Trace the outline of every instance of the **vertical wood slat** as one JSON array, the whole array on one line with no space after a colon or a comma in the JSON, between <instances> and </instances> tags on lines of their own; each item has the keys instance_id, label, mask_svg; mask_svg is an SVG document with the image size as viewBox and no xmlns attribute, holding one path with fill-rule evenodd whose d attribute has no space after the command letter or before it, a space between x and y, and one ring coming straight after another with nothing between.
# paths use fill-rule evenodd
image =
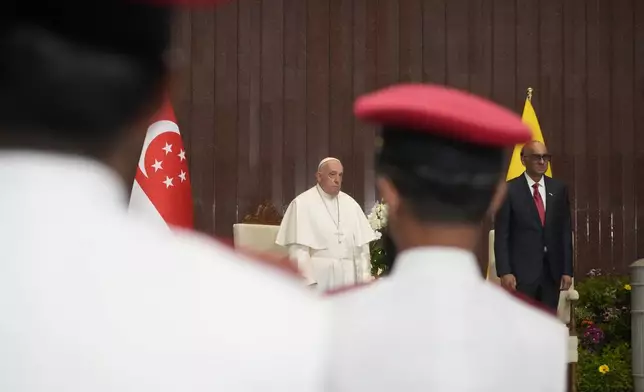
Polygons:
<instances>
[{"instance_id":1,"label":"vertical wood slat","mask_svg":"<svg viewBox=\"0 0 644 392\"><path fill-rule=\"evenodd\" d=\"M466 43L463 50L467 54L468 64L468 89L475 94L491 98L493 86L493 31L494 27L493 20L493 10L494 2L490 0L474 0L468 2L467 14L464 9L462 11L467 18L468 31L465 37ZM483 275L487 274L487 260L489 252L488 232L492 227L492 216L488 216L483 225L484 229L479 240L479 245L476 254ZM464 77L462 82L466 82Z\"/></svg>"},{"instance_id":2,"label":"vertical wood slat","mask_svg":"<svg viewBox=\"0 0 644 392\"><path fill-rule=\"evenodd\" d=\"M516 20L516 9L514 0L495 0L493 4L493 81L492 98L497 102L509 108L514 108L517 88L520 90L524 88L523 86L517 87L516 74L517 63L516 40L515 30Z\"/></svg>"},{"instance_id":3,"label":"vertical wood slat","mask_svg":"<svg viewBox=\"0 0 644 392\"><path fill-rule=\"evenodd\" d=\"M399 0L379 0L376 2L376 35L377 39L376 44L376 78L377 88L381 88L398 82L400 73L399 43L400 39L400 4ZM371 144L372 146L375 141L376 133L374 132ZM377 192L373 192L374 198L377 197ZM375 178L375 172L371 173ZM372 182L371 189L374 186Z\"/></svg>"},{"instance_id":4,"label":"vertical wood slat","mask_svg":"<svg viewBox=\"0 0 644 392\"><path fill-rule=\"evenodd\" d=\"M330 2L323 2L315 0L307 0L307 98L307 147L306 162L307 172L311 176L306 186L311 186L313 182L313 174L317 170L317 166L320 160L329 155L329 135L330 65L330 44L329 31L331 23L329 13Z\"/></svg>"},{"instance_id":5,"label":"vertical wood slat","mask_svg":"<svg viewBox=\"0 0 644 392\"><path fill-rule=\"evenodd\" d=\"M445 84L447 80L447 66L446 57L448 44L447 41L446 16L447 8L447 0L425 0L423 3L423 81L441 84Z\"/></svg>"},{"instance_id":6,"label":"vertical wood slat","mask_svg":"<svg viewBox=\"0 0 644 392\"><path fill-rule=\"evenodd\" d=\"M311 184L318 159L334 153L346 162L346 190L368 209L375 198L373 163L374 126L356 121L351 114L353 100L361 94L392 83L421 80L464 88L489 97L521 114L526 87L535 88L534 104L548 147L555 154L554 175L569 184L574 217L577 271L583 273L593 267L622 270L644 251L644 234L638 230L643 221L644 186L640 180L644 163L644 137L637 131L644 122L641 108L644 103L644 5L635 0L612 2L605 0L477 0L450 2L443 0L331 0L327 2L284 0L238 0L232 8L225 6L214 13L196 9L180 16L173 32L175 46L189 58L174 85L172 96L189 155L198 230L229 237L232 225L266 197L282 207Z\"/></svg>"},{"instance_id":7,"label":"vertical wood slat","mask_svg":"<svg viewBox=\"0 0 644 392\"><path fill-rule=\"evenodd\" d=\"M353 17L353 7L352 0L337 0L330 3L330 18L331 22L330 33L330 84L329 155L340 159L345 167L343 187L344 191L352 195L357 185L362 185L364 172L358 172L351 170L354 166L353 145L351 134L353 122L353 113L352 109L353 99L352 95L353 87L353 31L352 27Z\"/></svg>"},{"instance_id":8,"label":"vertical wood slat","mask_svg":"<svg viewBox=\"0 0 644 392\"><path fill-rule=\"evenodd\" d=\"M221 232L227 230L228 222L238 220L237 208L229 208L237 205L238 194L236 170L231 170L237 163L237 139L238 117L237 80L238 68L237 37L238 3L232 2L224 6L216 13L215 34L215 48L216 52L215 61L214 119L215 123L214 134L214 232Z\"/></svg>"},{"instance_id":9,"label":"vertical wood slat","mask_svg":"<svg viewBox=\"0 0 644 392\"><path fill-rule=\"evenodd\" d=\"M283 126L283 105L284 99L283 88L284 84L283 43L283 0L273 0L269 2L263 1L261 11L262 15L261 54L261 123L262 131L260 137L260 162L261 166L260 191L263 200L269 200L275 205L279 206L283 204L282 192Z\"/></svg>"},{"instance_id":10,"label":"vertical wood slat","mask_svg":"<svg viewBox=\"0 0 644 392\"><path fill-rule=\"evenodd\" d=\"M610 258L612 246L610 239L611 232L609 195L610 191L608 160L610 144L609 132L610 126L610 57L610 15L604 0L595 0L590 2L587 9L588 17L588 75L589 79L588 92L588 124L587 131L593 141L589 143L589 169L594 170L593 183L589 188L592 196L590 200L591 213L590 228L590 242L591 254L596 255L601 259L610 270L613 266Z\"/></svg>"},{"instance_id":11,"label":"vertical wood slat","mask_svg":"<svg viewBox=\"0 0 644 392\"><path fill-rule=\"evenodd\" d=\"M633 83L634 104L634 128L638 130L635 134L635 156L633 181L635 189L636 204L635 209L635 221L634 223L636 235L636 258L641 258L644 253L644 204L644 181L640 180L644 177L644 134L642 130L644 127L644 43L644 10L644 4L640 1L633 1L634 10L633 14L634 28L633 50L634 54L634 69L636 73Z\"/></svg>"},{"instance_id":12,"label":"vertical wood slat","mask_svg":"<svg viewBox=\"0 0 644 392\"><path fill-rule=\"evenodd\" d=\"M470 75L468 41L470 27L468 17L469 0L449 0L446 4L446 36L448 44L446 50L446 64L447 74L446 78L447 84L456 88L465 90L469 88Z\"/></svg>"},{"instance_id":13,"label":"vertical wood slat","mask_svg":"<svg viewBox=\"0 0 644 392\"><path fill-rule=\"evenodd\" d=\"M181 10L175 16L172 34L173 47L172 68L175 73L175 77L171 86L170 91L171 100L175 109L178 123L181 127L182 138L189 158L191 145L190 135L192 96L191 92L192 84L192 69L190 65L192 55L191 51L192 47L191 43L192 35L192 11L188 10Z\"/></svg>"},{"instance_id":14,"label":"vertical wood slat","mask_svg":"<svg viewBox=\"0 0 644 392\"><path fill-rule=\"evenodd\" d=\"M564 150L564 136L566 131L563 127L563 31L563 4L558 0L544 0L539 3L539 19L538 36L540 48L540 54L537 65L539 71L537 82L540 87L538 94L540 98L540 124L548 133L549 137L545 140L549 151L560 158L556 163L556 169L553 175L557 178L572 178L572 163L567 154L561 154Z\"/></svg>"},{"instance_id":15,"label":"vertical wood slat","mask_svg":"<svg viewBox=\"0 0 644 392\"><path fill-rule=\"evenodd\" d=\"M597 161L599 205L599 251L600 260L604 260L608 270L614 270L616 266L612 258L613 246L613 224L614 218L610 205L612 189L611 178L611 163L614 157L611 156L611 120L612 116L610 99L612 87L610 75L612 53L611 42L612 33L611 29L612 9L609 2L605 0L600 0L597 5L597 11L600 16L598 22L597 52L602 59L596 63L602 74L602 81L596 84L597 95L594 101L602 106L597 108L601 114L596 128L598 161Z\"/></svg>"},{"instance_id":16,"label":"vertical wood slat","mask_svg":"<svg viewBox=\"0 0 644 392\"><path fill-rule=\"evenodd\" d=\"M589 218L588 191L588 179L592 177L587 169L586 107L586 0L574 0L564 3L564 128L566 135L572 138L572 143L565 143L566 150L573 159L573 180L569 184L571 206L573 211L574 245L574 251L575 271L580 271L583 263L590 257L588 244L589 240L586 224Z\"/></svg>"},{"instance_id":17,"label":"vertical wood slat","mask_svg":"<svg viewBox=\"0 0 644 392\"><path fill-rule=\"evenodd\" d=\"M508 108L514 108L517 91L516 69L517 65L516 30L517 12L515 0L494 0L492 4L492 64L491 99ZM483 274L486 270L487 255L483 252L485 247L480 248L478 258ZM493 227L493 217L484 226L486 232ZM486 241L486 233L482 233L481 242Z\"/></svg>"},{"instance_id":18,"label":"vertical wood slat","mask_svg":"<svg viewBox=\"0 0 644 392\"><path fill-rule=\"evenodd\" d=\"M377 31L377 2L366 0L354 0L353 5L353 99L375 89L377 82L376 65ZM373 161L373 150L375 134L374 127L361 122L353 118L353 146L354 162L353 171L356 173L363 172L363 186L356 184L353 195L365 208L369 208L375 200Z\"/></svg>"},{"instance_id":19,"label":"vertical wood slat","mask_svg":"<svg viewBox=\"0 0 644 392\"><path fill-rule=\"evenodd\" d=\"M373 46L369 47L368 42L368 4L373 4L373 1L365 0L354 0L352 14L352 57L352 97L353 101L368 91L371 88L370 77L373 81L375 73L368 71L373 69L375 64L375 51L373 51ZM365 147L368 139L367 131L369 127L353 117L351 131L352 129L352 144L353 166L350 168L345 167L345 170L351 170L355 173L361 172L366 174L366 158ZM360 184L356 181L353 192L353 197L360 201L365 201L365 183ZM364 203L363 207L368 208Z\"/></svg>"},{"instance_id":20,"label":"vertical wood slat","mask_svg":"<svg viewBox=\"0 0 644 392\"><path fill-rule=\"evenodd\" d=\"M238 65L238 110L237 147L238 151L237 176L238 200L237 198L238 221L256 205L260 202L259 187L259 146L260 124L260 91L261 65L260 61L261 19L261 0L239 0L238 11L238 53L237 57Z\"/></svg>"},{"instance_id":21,"label":"vertical wood slat","mask_svg":"<svg viewBox=\"0 0 644 392\"><path fill-rule=\"evenodd\" d=\"M471 0L469 2L468 27L469 25L468 44L469 72L469 89L472 93L480 95L488 98L492 98L493 70L493 31L494 27L493 20L493 12L494 0Z\"/></svg>"},{"instance_id":22,"label":"vertical wood slat","mask_svg":"<svg viewBox=\"0 0 644 392\"><path fill-rule=\"evenodd\" d=\"M214 151L214 133L215 127L214 110L214 90L215 76L213 71L215 64L215 17L213 12L193 12L192 19L191 62L193 83L192 88L192 104L190 134L191 150L191 171L190 175L194 198L195 218L195 224L199 229L210 233L214 232L213 206L214 202L214 163L212 159Z\"/></svg>"},{"instance_id":23,"label":"vertical wood slat","mask_svg":"<svg viewBox=\"0 0 644 392\"><path fill-rule=\"evenodd\" d=\"M587 148L587 169L589 173L587 189L588 193L588 221L587 225L588 237L588 249L590 255L599 255L601 223L599 215L599 198L600 186L598 182L598 166L599 158L597 135L601 129L598 125L597 121L604 109L598 91L597 85L601 83L602 76L601 61L601 53L598 53L598 40L600 20L599 21L598 0L588 1L586 9L587 21L587 42L587 61L586 70L588 79L587 92Z\"/></svg>"},{"instance_id":24,"label":"vertical wood slat","mask_svg":"<svg viewBox=\"0 0 644 392\"><path fill-rule=\"evenodd\" d=\"M610 153L612 162L610 175L613 180L611 199L611 212L619 218L614 220L613 257L615 267L619 268L623 260L635 261L635 248L634 211L635 201L634 182L638 182L634 174L635 165L634 152L633 101L633 92L634 72L633 65L634 59L631 41L633 37L633 0L616 1L612 15L612 38L611 86L611 149Z\"/></svg>"},{"instance_id":25,"label":"vertical wood slat","mask_svg":"<svg viewBox=\"0 0 644 392\"><path fill-rule=\"evenodd\" d=\"M377 65L378 87L383 87L395 83L399 80L399 9L399 0L377 0L378 8L377 51Z\"/></svg>"},{"instance_id":26,"label":"vertical wood slat","mask_svg":"<svg viewBox=\"0 0 644 392\"><path fill-rule=\"evenodd\" d=\"M522 110L527 88L531 87L535 89L535 94L533 95L532 104L541 122L545 120L541 115L541 93L542 89L539 84L540 58L541 52L539 42L540 34L539 13L539 0L516 0L516 79L517 83L516 98L516 102L512 106L518 105Z\"/></svg>"},{"instance_id":27,"label":"vertical wood slat","mask_svg":"<svg viewBox=\"0 0 644 392\"><path fill-rule=\"evenodd\" d=\"M423 0L400 0L399 11L399 82L421 82L423 77Z\"/></svg>"},{"instance_id":28,"label":"vertical wood slat","mask_svg":"<svg viewBox=\"0 0 644 392\"><path fill-rule=\"evenodd\" d=\"M306 36L307 2L302 0L284 0L284 8L290 12L284 12L284 100L284 196L285 204L306 189L310 176L306 169L307 135L306 121L307 111L307 86L306 82L307 74L307 41Z\"/></svg>"}]
</instances>

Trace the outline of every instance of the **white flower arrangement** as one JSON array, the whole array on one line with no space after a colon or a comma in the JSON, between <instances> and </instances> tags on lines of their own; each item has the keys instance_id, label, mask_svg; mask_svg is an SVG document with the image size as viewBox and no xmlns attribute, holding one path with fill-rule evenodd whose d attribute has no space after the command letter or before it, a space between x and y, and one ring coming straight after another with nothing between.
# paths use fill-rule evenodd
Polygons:
<instances>
[{"instance_id":1,"label":"white flower arrangement","mask_svg":"<svg viewBox=\"0 0 644 392\"><path fill-rule=\"evenodd\" d=\"M386 204L378 200L372 208L371 211L367 217L371 227L375 232L378 240L382 235L381 231L387 224L388 209Z\"/></svg>"},{"instance_id":2,"label":"white flower arrangement","mask_svg":"<svg viewBox=\"0 0 644 392\"><path fill-rule=\"evenodd\" d=\"M383 233L386 228L388 221L388 207L382 200L375 203L367 217L370 225L374 232L376 237L370 244L371 268L371 272L373 276L378 277L384 273L386 269L388 269L386 262L386 255L384 247L383 249L382 237Z\"/></svg>"}]
</instances>

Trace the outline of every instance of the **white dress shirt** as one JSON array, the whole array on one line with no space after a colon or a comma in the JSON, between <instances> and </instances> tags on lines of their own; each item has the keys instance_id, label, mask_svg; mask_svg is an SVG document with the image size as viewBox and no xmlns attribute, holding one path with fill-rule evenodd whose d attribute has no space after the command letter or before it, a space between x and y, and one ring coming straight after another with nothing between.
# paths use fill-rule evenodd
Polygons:
<instances>
[{"instance_id":1,"label":"white dress shirt","mask_svg":"<svg viewBox=\"0 0 644 392\"><path fill-rule=\"evenodd\" d=\"M566 352L568 331L560 321L523 303L495 285L484 281L473 254L454 248L427 247L404 251L399 255L391 275L366 286L333 297L334 323L329 392L389 392L394 391L417 392L517 392L563 392L566 388L567 357Z\"/></svg>"},{"instance_id":2,"label":"white dress shirt","mask_svg":"<svg viewBox=\"0 0 644 392\"><path fill-rule=\"evenodd\" d=\"M544 181L545 176L542 176L538 183L533 180L527 173L523 173L527 181L531 194L535 193L534 192L534 187L533 189L534 184L538 184L539 185L538 189L543 202L544 207L544 211L546 211L546 194L545 179Z\"/></svg>"},{"instance_id":3,"label":"white dress shirt","mask_svg":"<svg viewBox=\"0 0 644 392\"><path fill-rule=\"evenodd\" d=\"M89 160L32 153L0 153L0 250L0 392L107 392L322 391L325 321L324 304L302 287L299 282L242 258L207 238L187 233L171 233L146 226L127 213L127 200L122 182L107 167Z\"/></svg>"}]
</instances>

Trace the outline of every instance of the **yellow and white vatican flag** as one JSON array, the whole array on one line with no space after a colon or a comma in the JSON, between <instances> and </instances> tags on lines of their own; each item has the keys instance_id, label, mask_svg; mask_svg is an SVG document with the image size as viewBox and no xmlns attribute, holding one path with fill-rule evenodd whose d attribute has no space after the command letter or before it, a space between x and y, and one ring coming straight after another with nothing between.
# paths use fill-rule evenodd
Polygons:
<instances>
[{"instance_id":1,"label":"yellow and white vatican flag","mask_svg":"<svg viewBox=\"0 0 644 392\"><path fill-rule=\"evenodd\" d=\"M546 144L534 109L531 102L533 92L533 88L528 88L522 116L523 122L529 126L532 132L532 139ZM525 167L522 165L520 154L523 144L515 146L511 159L506 178L508 181L519 176L525 171ZM551 167L549 162L546 174L547 176L552 177Z\"/></svg>"}]
</instances>

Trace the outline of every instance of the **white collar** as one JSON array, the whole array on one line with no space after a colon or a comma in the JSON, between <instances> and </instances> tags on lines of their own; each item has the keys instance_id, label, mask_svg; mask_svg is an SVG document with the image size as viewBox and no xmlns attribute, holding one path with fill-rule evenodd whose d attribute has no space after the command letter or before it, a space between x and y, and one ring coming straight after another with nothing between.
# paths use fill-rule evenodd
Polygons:
<instances>
[{"instance_id":1,"label":"white collar","mask_svg":"<svg viewBox=\"0 0 644 392\"><path fill-rule=\"evenodd\" d=\"M545 175L542 175L541 180L540 178L539 182L535 182L527 173L528 172L524 172L524 175L527 180L529 187L532 188L535 183L539 184L539 187L541 187L545 188Z\"/></svg>"},{"instance_id":2,"label":"white collar","mask_svg":"<svg viewBox=\"0 0 644 392\"><path fill-rule=\"evenodd\" d=\"M403 251L396 258L392 273L392 276L396 276L416 278L423 280L442 281L449 279L465 280L470 281L482 281L481 272L475 257L472 253L462 249L451 247L444 247L432 246L430 247L418 247Z\"/></svg>"},{"instance_id":3,"label":"white collar","mask_svg":"<svg viewBox=\"0 0 644 392\"><path fill-rule=\"evenodd\" d=\"M49 213L59 211L62 215L71 208L77 208L103 210L107 207L113 207L126 211L127 205L127 197L122 179L110 168L100 162L80 156L30 151L0 151L0 177L3 189L0 193L0 209L17 207L45 210Z\"/></svg>"},{"instance_id":4,"label":"white collar","mask_svg":"<svg viewBox=\"0 0 644 392\"><path fill-rule=\"evenodd\" d=\"M317 190L324 199L328 200L332 200L336 199L339 195L340 194L333 196L335 195L331 195L325 192L319 184L316 184L316 186Z\"/></svg>"}]
</instances>

